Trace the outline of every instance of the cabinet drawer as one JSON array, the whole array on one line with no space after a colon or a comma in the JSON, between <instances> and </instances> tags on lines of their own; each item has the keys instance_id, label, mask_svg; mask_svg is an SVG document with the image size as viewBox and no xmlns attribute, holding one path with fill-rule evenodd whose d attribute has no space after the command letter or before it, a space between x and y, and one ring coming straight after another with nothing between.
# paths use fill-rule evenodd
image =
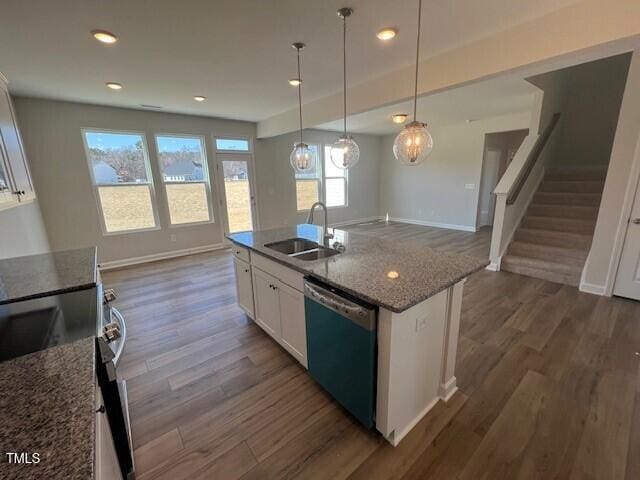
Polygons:
<instances>
[{"instance_id":1,"label":"cabinet drawer","mask_svg":"<svg viewBox=\"0 0 640 480\"><path fill-rule=\"evenodd\" d=\"M236 257L248 263L250 262L250 254L249 249L246 248L235 244L232 244L232 251L235 257Z\"/></svg>"},{"instance_id":2,"label":"cabinet drawer","mask_svg":"<svg viewBox=\"0 0 640 480\"><path fill-rule=\"evenodd\" d=\"M304 290L304 275L288 267L282 265L261 255L254 253L252 256L252 265L271 275L286 284L301 292Z\"/></svg>"}]
</instances>

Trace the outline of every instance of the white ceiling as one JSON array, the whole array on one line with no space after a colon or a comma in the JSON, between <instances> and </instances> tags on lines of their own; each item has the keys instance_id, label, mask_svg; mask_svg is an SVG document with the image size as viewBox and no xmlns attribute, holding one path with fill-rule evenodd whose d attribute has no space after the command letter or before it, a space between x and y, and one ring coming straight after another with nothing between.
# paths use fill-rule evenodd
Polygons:
<instances>
[{"instance_id":1,"label":"white ceiling","mask_svg":"<svg viewBox=\"0 0 640 480\"><path fill-rule=\"evenodd\" d=\"M504 76L419 98L417 110L417 121L427 122L431 126L440 126L458 124L469 120L473 121L503 115L530 112L532 107L533 95L538 89L523 79L515 76ZM383 135L399 132L404 126L391 122L391 116L396 113L408 113L407 121L412 121L413 103L409 101L380 108L348 117L347 127L349 132ZM343 125L341 120L320 125L315 128L326 130L342 131Z\"/></svg>"},{"instance_id":2,"label":"white ceiling","mask_svg":"<svg viewBox=\"0 0 640 480\"><path fill-rule=\"evenodd\" d=\"M0 71L9 78L13 94L131 107L147 104L158 105L169 111L258 121L294 107L297 100L295 92L285 81L295 74L295 53L289 45L296 40L309 44L303 53L304 97L308 101L341 91L341 22L334 12L346 4L356 9L349 22L349 81L352 86L414 62L417 1L410 0L174 0L3 0L0 12ZM422 57L427 57L525 22L578 1L574 0L424 0ZM117 33L121 40L113 46L100 45L88 33L97 27ZM374 33L383 25L398 26L401 33L389 44L380 44ZM103 84L108 81L121 82L125 87L120 93L107 90ZM207 102L194 103L193 95L207 95Z\"/></svg>"}]
</instances>

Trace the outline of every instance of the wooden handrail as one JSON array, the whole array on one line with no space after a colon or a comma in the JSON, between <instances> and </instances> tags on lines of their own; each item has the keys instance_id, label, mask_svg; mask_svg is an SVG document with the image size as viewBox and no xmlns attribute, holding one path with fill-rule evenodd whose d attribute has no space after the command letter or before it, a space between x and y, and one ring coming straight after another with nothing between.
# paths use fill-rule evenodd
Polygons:
<instances>
[{"instance_id":1,"label":"wooden handrail","mask_svg":"<svg viewBox=\"0 0 640 480\"><path fill-rule=\"evenodd\" d=\"M559 112L554 113L549 123L545 128L541 135L538 137L527 158L524 165L507 197L506 204L509 205L513 204L517 199L520 192L548 141L557 124L561 114Z\"/></svg>"}]
</instances>

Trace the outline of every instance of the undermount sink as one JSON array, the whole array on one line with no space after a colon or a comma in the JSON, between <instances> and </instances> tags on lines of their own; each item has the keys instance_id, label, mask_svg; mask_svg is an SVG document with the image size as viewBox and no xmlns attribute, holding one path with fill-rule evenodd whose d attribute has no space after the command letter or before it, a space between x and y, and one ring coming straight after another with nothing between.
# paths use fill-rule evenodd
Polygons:
<instances>
[{"instance_id":1,"label":"undermount sink","mask_svg":"<svg viewBox=\"0 0 640 480\"><path fill-rule=\"evenodd\" d=\"M305 261L310 261L319 259L326 258L336 255L340 253L339 251L334 249L322 247L319 247L314 249L296 254L292 254L291 256L297 259Z\"/></svg>"},{"instance_id":2,"label":"undermount sink","mask_svg":"<svg viewBox=\"0 0 640 480\"><path fill-rule=\"evenodd\" d=\"M327 258L342 252L334 249L321 246L317 243L303 238L293 238L264 245L266 247L279 252L300 260L309 261Z\"/></svg>"},{"instance_id":3,"label":"undermount sink","mask_svg":"<svg viewBox=\"0 0 640 480\"><path fill-rule=\"evenodd\" d=\"M266 247L287 255L295 254L315 249L319 247L318 243L302 238L293 238L264 245Z\"/></svg>"}]
</instances>

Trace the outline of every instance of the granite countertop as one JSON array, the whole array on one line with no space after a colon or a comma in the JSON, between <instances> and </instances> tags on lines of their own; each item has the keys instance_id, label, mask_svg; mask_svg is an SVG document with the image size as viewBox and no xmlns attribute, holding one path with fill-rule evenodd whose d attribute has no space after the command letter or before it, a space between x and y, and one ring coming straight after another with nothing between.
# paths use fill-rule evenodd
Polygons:
<instances>
[{"instance_id":1,"label":"granite countertop","mask_svg":"<svg viewBox=\"0 0 640 480\"><path fill-rule=\"evenodd\" d=\"M95 286L97 279L96 246L86 248L4 259L0 261L0 305L12 302L83 289Z\"/></svg>"},{"instance_id":2,"label":"granite countertop","mask_svg":"<svg viewBox=\"0 0 640 480\"><path fill-rule=\"evenodd\" d=\"M270 243L297 237L311 240L322 244L322 227L306 224L270 230L234 233L226 236L233 242L246 247L363 300L396 313L400 313L447 288L489 264L488 259L445 253L430 248L409 243L393 242L375 237L336 229L329 229L335 237L328 241L330 246L337 241L344 245L345 251L338 255L313 261L303 261L266 247Z\"/></svg>"},{"instance_id":3,"label":"granite countertop","mask_svg":"<svg viewBox=\"0 0 640 480\"><path fill-rule=\"evenodd\" d=\"M47 349L0 363L0 444L1 448L0 477L9 480L49 479L82 480L93 478L96 380L95 375L95 337L89 337L75 342ZM40 462L36 464L8 464L7 452L39 453Z\"/></svg>"}]
</instances>

